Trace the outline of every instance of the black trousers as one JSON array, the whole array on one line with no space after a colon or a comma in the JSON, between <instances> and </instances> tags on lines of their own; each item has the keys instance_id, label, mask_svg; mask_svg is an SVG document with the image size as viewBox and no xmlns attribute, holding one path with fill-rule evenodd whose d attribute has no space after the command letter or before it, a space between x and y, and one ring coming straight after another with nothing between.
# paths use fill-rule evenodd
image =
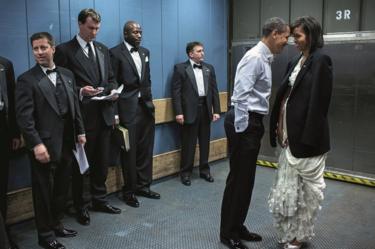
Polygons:
<instances>
[{"instance_id":1,"label":"black trousers","mask_svg":"<svg viewBox=\"0 0 375 249\"><path fill-rule=\"evenodd\" d=\"M43 164L36 160L33 151L30 151L32 186L33 201L36 226L38 234L39 240L44 240L49 241L56 238L52 229L62 227L61 220L63 218L65 206L67 200L69 188L69 184L71 173L71 168L73 159L72 148L72 143L70 142L64 144L62 151L62 155L59 161Z\"/></svg>"},{"instance_id":2,"label":"black trousers","mask_svg":"<svg viewBox=\"0 0 375 249\"><path fill-rule=\"evenodd\" d=\"M196 145L198 138L199 144L199 172L205 174L210 172L208 162L210 139L210 125L211 121L209 118L208 111L205 102L202 102L198 107L196 120L191 124L183 124L181 134L181 155L180 168L181 176L190 176L192 172L193 168Z\"/></svg>"},{"instance_id":3,"label":"black trousers","mask_svg":"<svg viewBox=\"0 0 375 249\"><path fill-rule=\"evenodd\" d=\"M105 124L102 116L92 119L97 121L96 125L90 125L95 128L93 129L86 130L86 139L85 150L89 165L89 182L88 184L86 175L81 175L78 164L75 162L73 167L72 182L72 194L74 207L78 210L87 206L90 201L87 185L89 185L89 187L93 204L103 204L107 203L107 191L105 183L107 178L109 164L110 162L109 158L110 152L112 127ZM101 115L101 113L97 111L97 115Z\"/></svg>"},{"instance_id":4,"label":"black trousers","mask_svg":"<svg viewBox=\"0 0 375 249\"><path fill-rule=\"evenodd\" d=\"M8 127L6 122L5 113L0 110L0 249L10 248L9 247L7 233L5 225L6 216L7 212L7 196L8 182L9 160L10 153L9 149L10 147L9 140Z\"/></svg>"},{"instance_id":5,"label":"black trousers","mask_svg":"<svg viewBox=\"0 0 375 249\"><path fill-rule=\"evenodd\" d=\"M0 111L0 211L5 221L6 218L7 202L8 177L9 169L10 147L10 142L9 131L4 112Z\"/></svg>"},{"instance_id":6,"label":"black trousers","mask_svg":"<svg viewBox=\"0 0 375 249\"><path fill-rule=\"evenodd\" d=\"M143 189L148 190L152 182L153 166L153 151L155 132L155 119L146 108L148 108L140 101L137 106L137 110L136 117L133 122L126 124L121 124L128 129L129 136L130 150L121 152L121 161L123 177L125 184L123 188L123 195L134 193L138 189Z\"/></svg>"},{"instance_id":7,"label":"black trousers","mask_svg":"<svg viewBox=\"0 0 375 249\"><path fill-rule=\"evenodd\" d=\"M6 230L5 226L5 222L1 214L0 215L0 249L8 249L10 247Z\"/></svg>"},{"instance_id":8,"label":"black trousers","mask_svg":"<svg viewBox=\"0 0 375 249\"><path fill-rule=\"evenodd\" d=\"M246 228L244 224L250 204L254 182L256 167L256 163L261 143L261 139L264 133L264 127L262 121L262 115L254 113L249 113L249 124L246 130L240 133L235 133L234 122L234 111L232 108L226 115L224 124L226 134L228 141L228 145L230 161L230 170L227 179L222 202L220 235L227 238L239 239L239 233Z\"/></svg>"}]
</instances>

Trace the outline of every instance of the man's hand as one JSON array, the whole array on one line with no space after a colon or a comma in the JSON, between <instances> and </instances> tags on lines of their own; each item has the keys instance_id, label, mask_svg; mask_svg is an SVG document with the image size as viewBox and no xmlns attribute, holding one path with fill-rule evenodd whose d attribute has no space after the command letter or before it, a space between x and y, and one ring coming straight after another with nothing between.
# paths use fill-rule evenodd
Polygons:
<instances>
[{"instance_id":1,"label":"man's hand","mask_svg":"<svg viewBox=\"0 0 375 249\"><path fill-rule=\"evenodd\" d=\"M13 138L11 142L11 149L14 151L20 148L21 147L21 143L22 143L20 138Z\"/></svg>"},{"instance_id":2,"label":"man's hand","mask_svg":"<svg viewBox=\"0 0 375 249\"><path fill-rule=\"evenodd\" d=\"M78 139L77 139L79 144L84 145L86 142L86 136L84 135L78 135Z\"/></svg>"},{"instance_id":3,"label":"man's hand","mask_svg":"<svg viewBox=\"0 0 375 249\"><path fill-rule=\"evenodd\" d=\"M113 101L117 100L119 98L119 94L117 93L115 94L114 95L111 99ZM116 89L115 89L111 91L111 95L113 92L116 92Z\"/></svg>"},{"instance_id":4,"label":"man's hand","mask_svg":"<svg viewBox=\"0 0 375 249\"><path fill-rule=\"evenodd\" d=\"M39 144L33 148L34 152L34 153L36 160L37 160L42 163L48 163L50 160L50 156L47 150L47 149L44 144Z\"/></svg>"},{"instance_id":5,"label":"man's hand","mask_svg":"<svg viewBox=\"0 0 375 249\"><path fill-rule=\"evenodd\" d=\"M95 88L91 86L86 86L81 88L81 92L82 96L94 96L102 92L104 90L100 88Z\"/></svg>"},{"instance_id":6,"label":"man's hand","mask_svg":"<svg viewBox=\"0 0 375 249\"><path fill-rule=\"evenodd\" d=\"M182 125L184 124L184 115L176 115L175 120L176 118L176 122Z\"/></svg>"},{"instance_id":7,"label":"man's hand","mask_svg":"<svg viewBox=\"0 0 375 249\"><path fill-rule=\"evenodd\" d=\"M214 122L218 120L219 118L220 120L220 115L218 114L213 114L212 122L213 121Z\"/></svg>"}]
</instances>

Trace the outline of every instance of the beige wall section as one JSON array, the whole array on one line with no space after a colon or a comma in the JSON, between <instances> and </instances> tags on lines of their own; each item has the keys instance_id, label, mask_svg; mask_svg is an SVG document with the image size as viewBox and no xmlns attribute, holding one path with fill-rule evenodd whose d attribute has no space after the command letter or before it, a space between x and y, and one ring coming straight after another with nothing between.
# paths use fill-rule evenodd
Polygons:
<instances>
[{"instance_id":1,"label":"beige wall section","mask_svg":"<svg viewBox=\"0 0 375 249\"><path fill-rule=\"evenodd\" d=\"M155 120L156 124L164 123L174 121L174 116L172 104L172 99L170 98L165 98L163 99L157 99L153 101L153 102L155 106ZM221 110L222 112L226 112L227 110L227 92L220 92L219 94Z\"/></svg>"},{"instance_id":2,"label":"beige wall section","mask_svg":"<svg viewBox=\"0 0 375 249\"><path fill-rule=\"evenodd\" d=\"M31 188L26 188L8 193L8 210L7 223L10 224L34 217L33 210ZM158 179L162 177L177 173L179 170L180 154L180 150L176 150L154 156L153 161L153 178ZM121 190L123 183L121 171L121 167L112 167L109 169L107 183L108 192L113 192ZM227 147L226 138L216 140L212 141L211 140L210 149L209 161L212 161L225 158L227 154ZM195 164L197 166L199 155L198 149L196 152Z\"/></svg>"}]
</instances>

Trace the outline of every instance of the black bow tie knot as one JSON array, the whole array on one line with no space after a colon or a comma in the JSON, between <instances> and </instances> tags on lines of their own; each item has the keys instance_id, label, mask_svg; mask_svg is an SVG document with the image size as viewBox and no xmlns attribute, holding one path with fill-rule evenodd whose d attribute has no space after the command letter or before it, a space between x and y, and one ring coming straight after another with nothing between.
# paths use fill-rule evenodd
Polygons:
<instances>
[{"instance_id":1,"label":"black bow tie knot","mask_svg":"<svg viewBox=\"0 0 375 249\"><path fill-rule=\"evenodd\" d=\"M57 68L53 68L55 69L47 69L46 72L47 76L48 75L55 72L56 73L57 72Z\"/></svg>"},{"instance_id":2,"label":"black bow tie knot","mask_svg":"<svg viewBox=\"0 0 375 249\"><path fill-rule=\"evenodd\" d=\"M133 46L130 50L130 53L137 52L138 52L138 48L134 47Z\"/></svg>"},{"instance_id":3,"label":"black bow tie knot","mask_svg":"<svg viewBox=\"0 0 375 249\"><path fill-rule=\"evenodd\" d=\"M202 65L200 64L193 64L193 68L195 69L196 68L202 69Z\"/></svg>"}]
</instances>

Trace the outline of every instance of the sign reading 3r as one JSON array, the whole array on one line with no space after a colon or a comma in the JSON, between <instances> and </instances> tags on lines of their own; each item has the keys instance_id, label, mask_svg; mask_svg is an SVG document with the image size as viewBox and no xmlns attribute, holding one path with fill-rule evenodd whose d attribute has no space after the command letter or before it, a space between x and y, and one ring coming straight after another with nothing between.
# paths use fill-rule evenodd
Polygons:
<instances>
[{"instance_id":1,"label":"sign reading 3r","mask_svg":"<svg viewBox=\"0 0 375 249\"><path fill-rule=\"evenodd\" d=\"M337 10L336 13L336 20L340 21L341 20L350 20L351 18L351 11L350 9L347 9L343 10Z\"/></svg>"}]
</instances>

